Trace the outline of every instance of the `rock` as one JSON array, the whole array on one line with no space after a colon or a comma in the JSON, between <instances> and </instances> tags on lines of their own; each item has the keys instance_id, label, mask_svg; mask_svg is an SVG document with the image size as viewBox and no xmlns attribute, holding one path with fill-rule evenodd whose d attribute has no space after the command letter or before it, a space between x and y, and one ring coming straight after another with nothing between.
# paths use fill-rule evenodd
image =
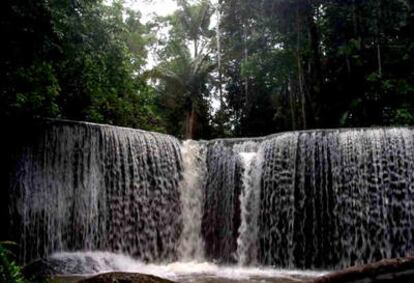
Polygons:
<instances>
[{"instance_id":1,"label":"rock","mask_svg":"<svg viewBox=\"0 0 414 283\"><path fill-rule=\"evenodd\" d=\"M393 259L387 259L377 262L360 266L357 266L345 269L341 271L335 272L319 278L310 282L315 283L398 283L414 283L414 257L410 257Z\"/></svg>"},{"instance_id":2,"label":"rock","mask_svg":"<svg viewBox=\"0 0 414 283\"><path fill-rule=\"evenodd\" d=\"M154 276L136 273L113 272L108 273L97 275L80 281L77 283L174 283L172 281Z\"/></svg>"},{"instance_id":3,"label":"rock","mask_svg":"<svg viewBox=\"0 0 414 283\"><path fill-rule=\"evenodd\" d=\"M171 283L172 281L153 276L136 273L116 272L106 273L84 279L89 274L96 274L107 268L107 270L119 270L117 265L109 259L102 257L95 259L93 257L89 256L80 257L69 254L64 254L58 257L54 256L43 259L36 260L24 267L23 273L29 281L40 282L47 281L53 278L52 283L56 278L56 282L78 282L79 277L83 279L79 282L88 283ZM79 276L74 276L75 273Z\"/></svg>"},{"instance_id":4,"label":"rock","mask_svg":"<svg viewBox=\"0 0 414 283\"><path fill-rule=\"evenodd\" d=\"M42 281L54 275L59 274L59 267L55 262L47 260L48 259L39 259L28 264L22 269L24 277L30 280L37 281Z\"/></svg>"},{"instance_id":5,"label":"rock","mask_svg":"<svg viewBox=\"0 0 414 283\"><path fill-rule=\"evenodd\" d=\"M75 257L69 255L57 258L52 256L52 257L45 258L36 260L26 265L23 269L23 273L25 277L31 280L40 281L57 275L90 274L95 274L102 270L102 262L96 260L91 257L87 256L81 258ZM112 267L111 263L108 263L108 267L112 270L117 270Z\"/></svg>"}]
</instances>

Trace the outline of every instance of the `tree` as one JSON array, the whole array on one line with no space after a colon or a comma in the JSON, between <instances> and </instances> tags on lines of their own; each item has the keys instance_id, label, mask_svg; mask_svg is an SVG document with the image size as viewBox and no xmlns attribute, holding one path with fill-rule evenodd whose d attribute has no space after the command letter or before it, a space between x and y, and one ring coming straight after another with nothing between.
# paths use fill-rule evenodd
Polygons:
<instances>
[{"instance_id":1,"label":"tree","mask_svg":"<svg viewBox=\"0 0 414 283\"><path fill-rule=\"evenodd\" d=\"M180 8L173 16L166 19L173 27L170 33L170 39L165 48L160 51L160 58L164 61L152 71L153 76L161 80L163 84L158 88L166 97L171 90L176 95L176 99L180 98L181 103L180 108L185 112L184 138L188 139L192 139L197 136L196 131L198 127L197 122L200 117L205 119L208 115L208 106L206 103L206 96L208 96L207 87L209 76L215 66L210 57L208 48L211 40L214 34L209 28L210 18L212 14L212 9L208 1L202 1L193 5L189 5L187 1L178 1ZM188 46L193 46L192 54Z\"/></svg>"},{"instance_id":2,"label":"tree","mask_svg":"<svg viewBox=\"0 0 414 283\"><path fill-rule=\"evenodd\" d=\"M412 24L412 15L413 7L410 1L341 1L337 0L323 1L296 0L288 1L242 1L226 0L221 2L223 13L221 24L223 36L223 73L227 91L227 101L234 114L235 135L240 136L263 134L287 130L349 126L394 125L410 125L413 121L411 113L413 109L413 85L411 61L413 34L408 31ZM254 107L259 107L261 116L254 111ZM263 105L258 106L260 101L265 101Z\"/></svg>"},{"instance_id":3,"label":"tree","mask_svg":"<svg viewBox=\"0 0 414 283\"><path fill-rule=\"evenodd\" d=\"M19 1L5 1L1 26L4 33L5 49L0 65L3 78L0 83L1 88L0 109L4 119L10 122L19 120L28 121L34 118L49 117L91 121L164 131L156 102L156 93L147 83L142 73L147 57L146 46L149 42L146 27L140 23L140 14L124 9L121 1L115 1L109 6L97 0L61 1L56 0L46 1L23 0Z\"/></svg>"},{"instance_id":4,"label":"tree","mask_svg":"<svg viewBox=\"0 0 414 283\"><path fill-rule=\"evenodd\" d=\"M154 77L159 78L162 82L158 88L165 97L169 96L171 100L181 99L178 107L180 111L184 110L185 114L185 127L184 138L191 139L195 137L195 132L197 128L197 122L198 116L207 115L208 111L206 108L205 97L208 95L206 85L211 71L215 68L215 64L211 62L208 55L202 55L192 58L187 50L182 46L177 48L177 58L169 62L160 64L152 73Z\"/></svg>"},{"instance_id":5,"label":"tree","mask_svg":"<svg viewBox=\"0 0 414 283\"><path fill-rule=\"evenodd\" d=\"M160 131L187 138L227 136L259 136L281 131L314 128L384 125L412 125L414 121L413 17L414 5L412 0L321 1L301 0L219 0L220 15L215 32L211 25L211 19L214 9L207 0L201 0L193 4L184 0L178 0L178 11L167 17L158 17L149 25L141 24L139 13L126 10L121 1L116 0L110 6L99 0L60 1L56 0L7 0L2 2L0 23L4 42L0 60L0 114L3 121L29 121L34 118L50 117L92 121ZM159 64L152 73L159 79L155 84L148 83L146 64L150 45L157 51ZM154 28L169 27L169 36L156 40ZM211 102L219 93L220 109L212 109Z\"/></svg>"}]
</instances>

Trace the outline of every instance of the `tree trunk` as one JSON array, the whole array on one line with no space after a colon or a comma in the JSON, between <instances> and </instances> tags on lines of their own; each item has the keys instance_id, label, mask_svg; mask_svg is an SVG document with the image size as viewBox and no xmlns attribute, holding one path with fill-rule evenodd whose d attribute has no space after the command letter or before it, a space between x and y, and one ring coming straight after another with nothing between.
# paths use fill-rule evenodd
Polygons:
<instances>
[{"instance_id":1,"label":"tree trunk","mask_svg":"<svg viewBox=\"0 0 414 283\"><path fill-rule=\"evenodd\" d=\"M194 135L196 123L196 111L195 111L193 103L191 103L191 108L187 111L186 116L185 138L186 139L194 139Z\"/></svg>"},{"instance_id":2,"label":"tree trunk","mask_svg":"<svg viewBox=\"0 0 414 283\"><path fill-rule=\"evenodd\" d=\"M381 77L382 77L382 63L381 52L381 48L379 43L377 43L377 53L378 69L378 76Z\"/></svg>"},{"instance_id":3,"label":"tree trunk","mask_svg":"<svg viewBox=\"0 0 414 283\"><path fill-rule=\"evenodd\" d=\"M222 80L221 61L221 32L220 28L221 20L221 12L219 8L217 11L217 28L216 26L217 32L216 40L217 54L217 61L218 65L217 66L218 72L219 86L218 86L220 102L220 109L224 109L224 100L222 88Z\"/></svg>"},{"instance_id":4,"label":"tree trunk","mask_svg":"<svg viewBox=\"0 0 414 283\"><path fill-rule=\"evenodd\" d=\"M306 105L306 99L305 92L303 84L303 71L301 63L301 57L298 53L297 57L298 77L299 89L301 97L301 102L303 125L303 129L307 129L307 124Z\"/></svg>"},{"instance_id":5,"label":"tree trunk","mask_svg":"<svg viewBox=\"0 0 414 283\"><path fill-rule=\"evenodd\" d=\"M289 75L287 90L289 98L290 110L291 114L291 118L292 130L296 130L296 123L295 110L294 103L295 105L295 100L293 96L293 92L292 81Z\"/></svg>"},{"instance_id":6,"label":"tree trunk","mask_svg":"<svg viewBox=\"0 0 414 283\"><path fill-rule=\"evenodd\" d=\"M299 6L298 6L296 11L297 29L297 43L296 41L297 68L299 88L301 100L302 107L303 129L307 129L307 124L306 105L306 101L303 78L304 78L303 73L300 50L301 38L301 28L300 19Z\"/></svg>"},{"instance_id":7,"label":"tree trunk","mask_svg":"<svg viewBox=\"0 0 414 283\"><path fill-rule=\"evenodd\" d=\"M198 55L198 40L194 39L193 46L194 44L194 57L195 59Z\"/></svg>"},{"instance_id":8,"label":"tree trunk","mask_svg":"<svg viewBox=\"0 0 414 283\"><path fill-rule=\"evenodd\" d=\"M381 1L379 1L377 2L376 29L376 43L377 51L378 71L378 76L381 77L383 72L382 69L382 64L381 45L381 28L380 24L381 12Z\"/></svg>"},{"instance_id":9,"label":"tree trunk","mask_svg":"<svg viewBox=\"0 0 414 283\"><path fill-rule=\"evenodd\" d=\"M320 33L318 29L316 21L315 14L314 8L310 0L307 0L305 8L305 14L308 30L311 52L310 64L311 66L309 74L310 74L311 87L310 92L306 92L309 96L309 100L308 107L311 113L307 116L312 118L310 122L313 126L321 126L318 121L322 120L322 116L321 105L323 105L323 95L324 83L322 71L321 55L320 44Z\"/></svg>"},{"instance_id":10,"label":"tree trunk","mask_svg":"<svg viewBox=\"0 0 414 283\"><path fill-rule=\"evenodd\" d=\"M244 51L243 53L244 59L244 63L247 63L248 56L247 41L247 32L246 30L247 28L245 24L243 26L243 47ZM249 93L248 81L248 77L246 75L245 77L245 82L244 86L245 94L245 105L247 110L249 106L248 104L249 102L249 97L248 93Z\"/></svg>"},{"instance_id":11,"label":"tree trunk","mask_svg":"<svg viewBox=\"0 0 414 283\"><path fill-rule=\"evenodd\" d=\"M355 0L353 0L352 3L352 17L353 29L354 35L355 37L358 33L357 15L357 10Z\"/></svg>"}]
</instances>

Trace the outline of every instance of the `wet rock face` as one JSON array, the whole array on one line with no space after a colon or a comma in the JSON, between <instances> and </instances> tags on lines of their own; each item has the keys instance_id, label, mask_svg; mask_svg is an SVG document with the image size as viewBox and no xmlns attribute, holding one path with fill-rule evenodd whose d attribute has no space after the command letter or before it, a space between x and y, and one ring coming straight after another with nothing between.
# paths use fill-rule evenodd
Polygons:
<instances>
[{"instance_id":1,"label":"wet rock face","mask_svg":"<svg viewBox=\"0 0 414 283\"><path fill-rule=\"evenodd\" d=\"M113 273L108 273L102 274L86 279L80 281L77 283L173 283L173 281L168 280L161 278L155 276L135 273L112 272Z\"/></svg>"},{"instance_id":2,"label":"wet rock face","mask_svg":"<svg viewBox=\"0 0 414 283\"><path fill-rule=\"evenodd\" d=\"M311 283L410 283L414 282L414 256L410 257L393 259L388 259L370 264L348 268L338 272L332 273L326 276L316 279Z\"/></svg>"},{"instance_id":3,"label":"wet rock face","mask_svg":"<svg viewBox=\"0 0 414 283\"><path fill-rule=\"evenodd\" d=\"M53 260L47 259L40 259L32 262L23 267L23 271L24 277L31 280L40 281L45 280L45 279L61 273L63 267L61 263Z\"/></svg>"}]
</instances>

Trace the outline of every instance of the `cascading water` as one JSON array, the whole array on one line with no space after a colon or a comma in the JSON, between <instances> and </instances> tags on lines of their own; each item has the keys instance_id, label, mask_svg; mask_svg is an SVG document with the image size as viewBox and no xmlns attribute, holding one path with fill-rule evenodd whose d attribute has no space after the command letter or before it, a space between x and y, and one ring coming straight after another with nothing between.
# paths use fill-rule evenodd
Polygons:
<instances>
[{"instance_id":1,"label":"cascading water","mask_svg":"<svg viewBox=\"0 0 414 283\"><path fill-rule=\"evenodd\" d=\"M90 251L88 257L101 257L95 251L105 251L125 254L146 262L209 261L290 268L338 268L385 258L414 254L414 131L408 128L324 130L284 133L258 139L218 140L207 142L186 141L182 143L170 136L129 129L85 123L61 122L47 122L38 139L29 146L23 148L11 176L11 188L10 218L13 222L14 235L19 235L23 261L63 251ZM78 252L70 257L80 257Z\"/></svg>"},{"instance_id":2,"label":"cascading water","mask_svg":"<svg viewBox=\"0 0 414 283\"><path fill-rule=\"evenodd\" d=\"M207 165L208 171L205 192L204 210L202 222L202 230L206 248L206 254L207 258L222 262L231 262L237 260L237 248L238 228L240 224L240 208L239 197L242 185L241 180L242 171L237 149L232 146L228 146L225 142L220 141L208 144L207 157Z\"/></svg>"},{"instance_id":3,"label":"cascading water","mask_svg":"<svg viewBox=\"0 0 414 283\"><path fill-rule=\"evenodd\" d=\"M182 226L180 193L178 189L181 167L179 141L169 136L122 128L84 123L52 123L47 126L37 143L24 149L13 178L11 195L15 198L11 205L12 215L18 215L15 226L19 235L23 261L59 251L82 250L109 250L126 253L148 261L176 259L176 248Z\"/></svg>"},{"instance_id":4,"label":"cascading water","mask_svg":"<svg viewBox=\"0 0 414 283\"><path fill-rule=\"evenodd\" d=\"M252 152L240 152L239 155L241 160L243 172L242 179L242 190L239 197L240 204L241 210L241 222L238 230L239 236L237 240L237 244L238 262L243 265L247 265L248 261L247 257L250 255L254 258L256 258L255 242L256 238L255 236L250 234L256 234L255 228L257 227L257 223L248 223L250 222L254 222L255 217L249 214L256 212L252 209L249 209L248 202L254 202L255 198L251 195L255 193L255 187L253 183L252 176L251 172L255 157L256 157L256 153ZM254 250L249 252L251 245ZM256 209L260 208L257 205Z\"/></svg>"},{"instance_id":5,"label":"cascading water","mask_svg":"<svg viewBox=\"0 0 414 283\"><path fill-rule=\"evenodd\" d=\"M194 141L188 140L183 143L181 152L183 157L183 178L179 186L180 190L182 208L183 228L178 249L179 253L179 259L185 261L199 260L197 261L204 260L204 243L201 234L201 223L203 208L203 191L206 172L205 155L205 147Z\"/></svg>"},{"instance_id":6,"label":"cascading water","mask_svg":"<svg viewBox=\"0 0 414 283\"><path fill-rule=\"evenodd\" d=\"M258 217L260 209L260 183L262 171L263 153L260 149L259 152L239 152L243 170L243 175L242 179L243 187L240 197L241 217L241 223L238 230L239 234L237 242L238 263L242 265L254 265L257 263L258 249Z\"/></svg>"},{"instance_id":7,"label":"cascading water","mask_svg":"<svg viewBox=\"0 0 414 283\"><path fill-rule=\"evenodd\" d=\"M264 264L273 264L290 267L326 267L330 268L343 267L365 262L370 262L384 258L405 256L413 253L414 214L414 172L413 129L363 129L359 130L316 131L284 134L270 138L263 142L264 158L261 193L261 206L259 219L260 241L260 262Z\"/></svg>"}]
</instances>

